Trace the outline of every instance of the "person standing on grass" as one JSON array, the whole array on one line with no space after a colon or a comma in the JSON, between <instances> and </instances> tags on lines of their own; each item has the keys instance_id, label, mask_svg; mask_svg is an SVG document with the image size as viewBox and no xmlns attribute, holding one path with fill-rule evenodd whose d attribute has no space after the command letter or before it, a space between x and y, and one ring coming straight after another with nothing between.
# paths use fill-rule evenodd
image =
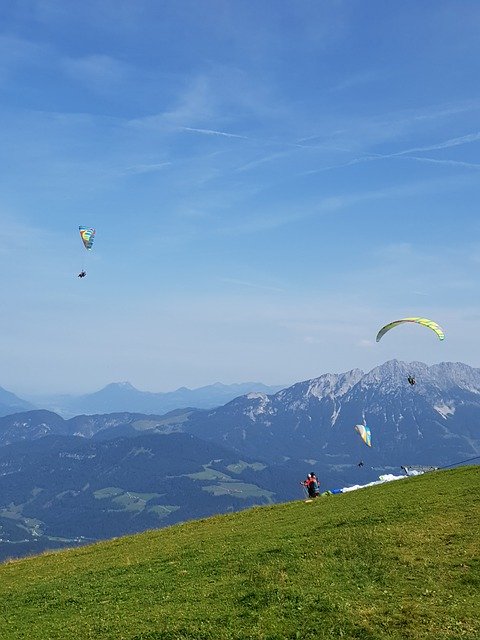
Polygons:
<instances>
[{"instance_id":1,"label":"person standing on grass","mask_svg":"<svg viewBox=\"0 0 480 640\"><path fill-rule=\"evenodd\" d=\"M312 491L314 495L313 497L318 497L319 493L319 482L314 472L311 472L310 475L311 477Z\"/></svg>"},{"instance_id":2,"label":"person standing on grass","mask_svg":"<svg viewBox=\"0 0 480 640\"><path fill-rule=\"evenodd\" d=\"M318 481L314 473L313 472L308 474L306 479L301 483L307 490L309 499L312 499L318 496L319 492Z\"/></svg>"}]
</instances>

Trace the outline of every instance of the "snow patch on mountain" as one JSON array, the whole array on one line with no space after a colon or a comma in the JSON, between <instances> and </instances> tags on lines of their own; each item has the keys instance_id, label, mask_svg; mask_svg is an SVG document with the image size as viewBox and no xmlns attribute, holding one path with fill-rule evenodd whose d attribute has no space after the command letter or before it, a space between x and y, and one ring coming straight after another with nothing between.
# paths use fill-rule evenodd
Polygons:
<instances>
[{"instance_id":1,"label":"snow patch on mountain","mask_svg":"<svg viewBox=\"0 0 480 640\"><path fill-rule=\"evenodd\" d=\"M340 413L341 409L341 405L340 403L337 407L336 403L334 406L334 410L331 417L331 425L334 426Z\"/></svg>"},{"instance_id":2,"label":"snow patch on mountain","mask_svg":"<svg viewBox=\"0 0 480 640\"><path fill-rule=\"evenodd\" d=\"M443 404L438 404L433 406L434 410L437 411L445 420L450 415L454 415L455 411L455 407L453 406L449 406L448 404L442 403Z\"/></svg>"},{"instance_id":3,"label":"snow patch on mountain","mask_svg":"<svg viewBox=\"0 0 480 640\"><path fill-rule=\"evenodd\" d=\"M258 392L251 392L247 394L246 395L247 399L259 399L264 400L262 401L268 400L268 396L266 394Z\"/></svg>"},{"instance_id":4,"label":"snow patch on mountain","mask_svg":"<svg viewBox=\"0 0 480 640\"><path fill-rule=\"evenodd\" d=\"M271 403L270 398L266 394L255 392L247 394L247 399L255 400L257 401L254 405L249 407L244 413L254 422L258 416L262 414L268 413L272 413L271 407L269 406Z\"/></svg>"}]
</instances>

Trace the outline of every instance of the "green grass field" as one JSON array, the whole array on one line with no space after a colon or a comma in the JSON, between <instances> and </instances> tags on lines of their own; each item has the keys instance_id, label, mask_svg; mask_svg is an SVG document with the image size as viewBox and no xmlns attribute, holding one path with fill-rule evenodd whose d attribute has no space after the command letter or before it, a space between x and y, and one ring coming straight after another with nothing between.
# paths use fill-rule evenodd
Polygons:
<instances>
[{"instance_id":1,"label":"green grass field","mask_svg":"<svg viewBox=\"0 0 480 640\"><path fill-rule=\"evenodd\" d=\"M480 466L435 472L341 495L322 497L311 503L295 502L252 509L75 549L12 562L0 566L0 638L38 640L175 640L320 639L333 638L375 640L479 640L480 630Z\"/></svg>"}]
</instances>

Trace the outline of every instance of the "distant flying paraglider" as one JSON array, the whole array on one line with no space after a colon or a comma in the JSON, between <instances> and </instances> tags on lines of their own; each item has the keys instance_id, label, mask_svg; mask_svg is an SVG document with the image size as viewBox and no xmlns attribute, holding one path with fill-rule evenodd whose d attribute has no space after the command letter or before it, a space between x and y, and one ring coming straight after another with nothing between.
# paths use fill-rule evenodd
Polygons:
<instances>
[{"instance_id":1,"label":"distant flying paraglider","mask_svg":"<svg viewBox=\"0 0 480 640\"><path fill-rule=\"evenodd\" d=\"M426 327L434 331L440 340L444 340L445 336L443 331L441 327L435 322L426 318L418 317L411 317L398 320L390 323L381 328L376 337L376 342L379 342L380 340L387 332L401 324L406 323L416 323Z\"/></svg>"},{"instance_id":2,"label":"distant flying paraglider","mask_svg":"<svg viewBox=\"0 0 480 640\"><path fill-rule=\"evenodd\" d=\"M84 245L87 250L91 250L93 243L96 230L94 228L90 228L82 226L79 226L79 230L82 241Z\"/></svg>"},{"instance_id":3,"label":"distant flying paraglider","mask_svg":"<svg viewBox=\"0 0 480 640\"><path fill-rule=\"evenodd\" d=\"M411 317L407 318L404 318L390 323L381 328L376 337L376 342L379 342L381 339L387 332L401 324L408 323L414 323L419 324L428 328L435 332L435 333L441 342L446 338L442 328L435 322L429 319L421 317ZM408 383L413 386L417 383L413 376L409 375L407 379Z\"/></svg>"},{"instance_id":4,"label":"distant flying paraglider","mask_svg":"<svg viewBox=\"0 0 480 640\"><path fill-rule=\"evenodd\" d=\"M371 432L369 426L359 424L354 426L354 428L360 436L365 444L370 447L371 447Z\"/></svg>"},{"instance_id":5,"label":"distant flying paraglider","mask_svg":"<svg viewBox=\"0 0 480 640\"><path fill-rule=\"evenodd\" d=\"M84 246L86 250L90 251L92 248L95 234L96 230L94 228L90 228L82 226L79 226L79 230L82 241ZM83 278L87 275L84 267L78 275L79 278Z\"/></svg>"}]
</instances>

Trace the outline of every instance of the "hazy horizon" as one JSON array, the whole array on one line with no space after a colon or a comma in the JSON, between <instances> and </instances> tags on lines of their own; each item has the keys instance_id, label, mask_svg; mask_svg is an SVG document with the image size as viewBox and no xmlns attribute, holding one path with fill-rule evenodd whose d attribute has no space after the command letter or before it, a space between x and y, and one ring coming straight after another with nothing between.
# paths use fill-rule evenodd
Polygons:
<instances>
[{"instance_id":1,"label":"hazy horizon","mask_svg":"<svg viewBox=\"0 0 480 640\"><path fill-rule=\"evenodd\" d=\"M372 371L372 370L389 362L395 360L401 363L410 364L418 363L427 365L428 367L444 363L457 365L458 361L449 361L427 362L417 360L407 361L396 358L392 358L368 368L354 367L343 370L325 370L310 378L294 380L286 382L270 383L260 380L248 380L242 381L224 382L217 380L193 387L182 385L168 389L141 388L127 380L120 381L111 380L98 387L91 388L87 387L82 390L53 391L41 393L32 393L27 390L21 393L5 385L0 383L1 388L18 396L26 400L32 401L35 399L53 398L57 396L79 396L86 395L100 391L111 385L130 385L137 391L156 394L166 394L175 392L181 389L186 389L190 391L195 391L207 387L215 386L216 384L227 386L258 384L270 387L276 387L287 388L295 384L303 382L329 374L340 375L348 373L356 369L360 369L365 375ZM460 363L472 368L479 368L465 362Z\"/></svg>"}]
</instances>

